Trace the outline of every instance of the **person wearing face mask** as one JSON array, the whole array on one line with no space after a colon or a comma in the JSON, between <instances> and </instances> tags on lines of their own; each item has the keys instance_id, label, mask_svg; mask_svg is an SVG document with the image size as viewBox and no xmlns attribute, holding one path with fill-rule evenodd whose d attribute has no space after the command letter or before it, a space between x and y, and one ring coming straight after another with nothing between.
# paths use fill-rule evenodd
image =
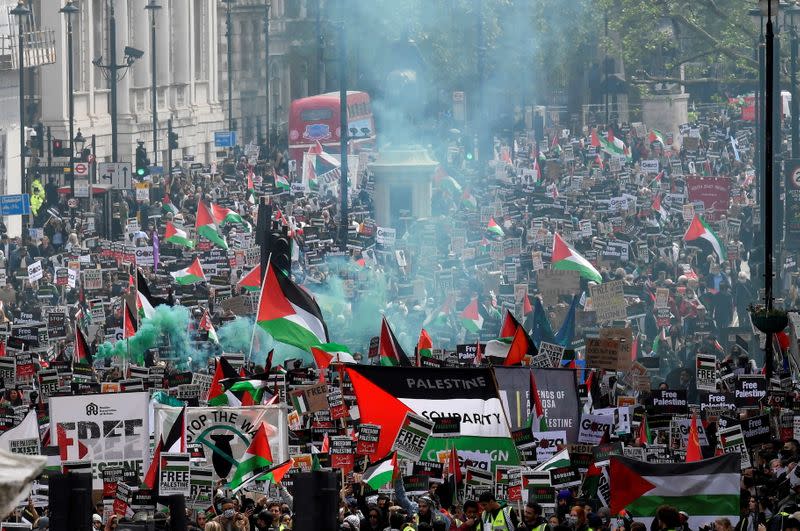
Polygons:
<instances>
[{"instance_id":1,"label":"person wearing face mask","mask_svg":"<svg viewBox=\"0 0 800 531\"><path fill-rule=\"evenodd\" d=\"M569 514L566 517L566 524L575 531L595 531L589 528L587 521L585 509L580 506L573 506L570 510Z\"/></svg>"},{"instance_id":2,"label":"person wearing face mask","mask_svg":"<svg viewBox=\"0 0 800 531\"><path fill-rule=\"evenodd\" d=\"M213 522L219 523L222 527L224 531L250 531L250 526L247 517L242 514L236 512L234 504L232 500L225 498L219 502L221 514L213 519Z\"/></svg>"}]
</instances>

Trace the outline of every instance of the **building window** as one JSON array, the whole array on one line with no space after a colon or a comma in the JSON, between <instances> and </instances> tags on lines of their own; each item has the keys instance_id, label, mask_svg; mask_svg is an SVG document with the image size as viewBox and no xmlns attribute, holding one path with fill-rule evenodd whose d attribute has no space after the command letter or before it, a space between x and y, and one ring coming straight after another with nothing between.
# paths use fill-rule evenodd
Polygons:
<instances>
[{"instance_id":1,"label":"building window","mask_svg":"<svg viewBox=\"0 0 800 531\"><path fill-rule=\"evenodd\" d=\"M108 49L108 43L107 22L108 14L106 8L106 0L93 0L92 10L93 18L92 22L94 58L103 57L103 63L107 64L110 60ZM95 77L95 89L104 89L109 87L109 82L100 72Z\"/></svg>"}]
</instances>

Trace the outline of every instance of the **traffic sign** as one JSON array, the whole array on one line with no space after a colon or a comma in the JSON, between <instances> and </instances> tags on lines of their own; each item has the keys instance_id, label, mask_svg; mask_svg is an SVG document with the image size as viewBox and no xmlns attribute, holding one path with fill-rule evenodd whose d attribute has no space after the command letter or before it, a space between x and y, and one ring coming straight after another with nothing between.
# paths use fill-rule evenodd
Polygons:
<instances>
[{"instance_id":1,"label":"traffic sign","mask_svg":"<svg viewBox=\"0 0 800 531\"><path fill-rule=\"evenodd\" d=\"M131 163L98 163L98 179L99 183L110 183L114 189L123 189L128 190L133 188L132 171L132 167Z\"/></svg>"},{"instance_id":2,"label":"traffic sign","mask_svg":"<svg viewBox=\"0 0 800 531\"><path fill-rule=\"evenodd\" d=\"M164 167L162 166L151 166L150 169L150 174L153 175L163 175L164 173Z\"/></svg>"},{"instance_id":3,"label":"traffic sign","mask_svg":"<svg viewBox=\"0 0 800 531\"><path fill-rule=\"evenodd\" d=\"M21 215L26 215L30 214L30 199L29 194L16 194L12 195L4 195L0 196L0 215L4 216Z\"/></svg>"},{"instance_id":4,"label":"traffic sign","mask_svg":"<svg viewBox=\"0 0 800 531\"><path fill-rule=\"evenodd\" d=\"M89 174L89 165L84 162L75 162L74 165L74 175L77 177L87 177Z\"/></svg>"},{"instance_id":5,"label":"traffic sign","mask_svg":"<svg viewBox=\"0 0 800 531\"><path fill-rule=\"evenodd\" d=\"M222 148L233 148L236 144L236 131L220 131L214 133L214 137L215 147Z\"/></svg>"},{"instance_id":6,"label":"traffic sign","mask_svg":"<svg viewBox=\"0 0 800 531\"><path fill-rule=\"evenodd\" d=\"M74 197L79 198L86 198L90 197L90 193L89 178L76 178L74 181Z\"/></svg>"}]
</instances>

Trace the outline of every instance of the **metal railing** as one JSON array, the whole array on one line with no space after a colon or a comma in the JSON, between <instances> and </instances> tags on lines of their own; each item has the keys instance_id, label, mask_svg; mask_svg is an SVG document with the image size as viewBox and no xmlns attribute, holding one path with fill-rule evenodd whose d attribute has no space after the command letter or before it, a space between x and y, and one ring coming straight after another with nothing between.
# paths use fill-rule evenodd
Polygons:
<instances>
[{"instance_id":1,"label":"metal railing","mask_svg":"<svg viewBox=\"0 0 800 531\"><path fill-rule=\"evenodd\" d=\"M51 29L43 29L24 33L24 66L27 68L56 63L55 31ZM18 70L18 37L14 35L0 35L0 71Z\"/></svg>"}]
</instances>

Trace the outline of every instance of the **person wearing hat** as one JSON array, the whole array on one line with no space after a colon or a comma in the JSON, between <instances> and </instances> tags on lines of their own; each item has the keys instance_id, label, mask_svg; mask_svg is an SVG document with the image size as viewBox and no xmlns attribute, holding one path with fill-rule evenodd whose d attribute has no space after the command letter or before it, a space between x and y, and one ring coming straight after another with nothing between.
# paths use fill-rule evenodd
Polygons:
<instances>
[{"instance_id":1,"label":"person wearing hat","mask_svg":"<svg viewBox=\"0 0 800 531\"><path fill-rule=\"evenodd\" d=\"M419 498L416 503L410 501L405 492L402 479L400 477L395 483L395 496L397 503L411 515L416 515L418 523L425 523L433 526L434 522L444 522L445 530L449 531L451 523L449 518L437 510L435 503L430 496L424 495Z\"/></svg>"},{"instance_id":2,"label":"person wearing hat","mask_svg":"<svg viewBox=\"0 0 800 531\"><path fill-rule=\"evenodd\" d=\"M503 530L512 531L516 529L518 525L518 517L511 507L500 505L492 492L487 491L482 493L479 498L478 503L481 510L481 521L484 529L490 528L494 531L498 531Z\"/></svg>"},{"instance_id":3,"label":"person wearing hat","mask_svg":"<svg viewBox=\"0 0 800 531\"><path fill-rule=\"evenodd\" d=\"M677 529L677 531L692 531L689 527L688 522L689 516L687 512L683 511L678 512L680 524Z\"/></svg>"},{"instance_id":4,"label":"person wearing hat","mask_svg":"<svg viewBox=\"0 0 800 531\"><path fill-rule=\"evenodd\" d=\"M94 513L92 517L92 528L98 530L103 528L103 526L102 517L98 514Z\"/></svg>"}]
</instances>

